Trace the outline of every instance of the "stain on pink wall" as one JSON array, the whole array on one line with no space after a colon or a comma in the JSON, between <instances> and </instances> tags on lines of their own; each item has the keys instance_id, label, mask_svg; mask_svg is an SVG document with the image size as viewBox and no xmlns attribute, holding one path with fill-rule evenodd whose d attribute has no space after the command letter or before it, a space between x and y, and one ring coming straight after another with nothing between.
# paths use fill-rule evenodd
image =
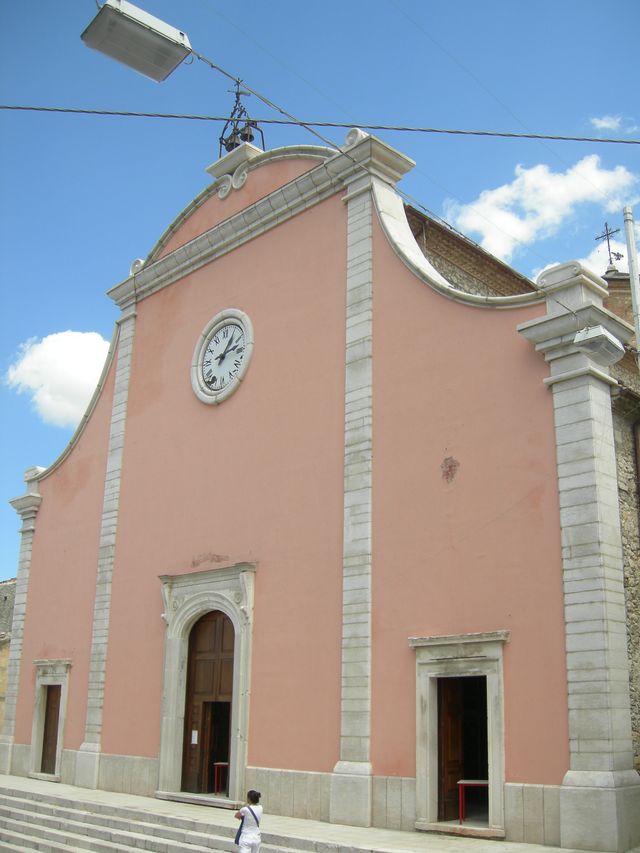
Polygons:
<instances>
[{"instance_id":1,"label":"stain on pink wall","mask_svg":"<svg viewBox=\"0 0 640 853\"><path fill-rule=\"evenodd\" d=\"M37 659L71 659L64 743L65 749L78 749L84 739L87 689L104 484L115 370L112 364L98 403L78 441L63 462L39 483L42 502L37 515L29 580L15 737L17 743L30 743L35 683L35 669L32 662Z\"/></svg>"},{"instance_id":2,"label":"stain on pink wall","mask_svg":"<svg viewBox=\"0 0 640 853\"><path fill-rule=\"evenodd\" d=\"M112 754L158 755L164 631L159 575L184 573L244 561L257 561L250 718L249 764L329 771L338 759L340 669L344 371L346 226L343 202L335 196L143 301L138 307L129 402L112 602L111 638L107 663L103 749ZM211 318L226 307L240 308L251 317L256 342L251 363L240 389L218 407L200 403L190 387L190 365L196 341ZM136 710L122 715L122 707Z\"/></svg>"},{"instance_id":3,"label":"stain on pink wall","mask_svg":"<svg viewBox=\"0 0 640 853\"><path fill-rule=\"evenodd\" d=\"M246 182L240 189L231 191L225 199L219 199L216 190L180 224L175 233L171 235L157 253L158 258L166 255L264 197L274 190L291 181L318 165L321 161L317 158L301 157L273 161L252 169Z\"/></svg>"},{"instance_id":4,"label":"stain on pink wall","mask_svg":"<svg viewBox=\"0 0 640 853\"><path fill-rule=\"evenodd\" d=\"M445 298L418 280L394 255L376 221L374 310L373 677L372 761L375 775L415 776L415 654L407 638L509 629L512 637L504 652L506 781L560 784L569 763L562 576L552 400L543 380L548 370L542 357L515 331L518 323L545 312L543 306L501 311L468 307Z\"/></svg>"}]
</instances>

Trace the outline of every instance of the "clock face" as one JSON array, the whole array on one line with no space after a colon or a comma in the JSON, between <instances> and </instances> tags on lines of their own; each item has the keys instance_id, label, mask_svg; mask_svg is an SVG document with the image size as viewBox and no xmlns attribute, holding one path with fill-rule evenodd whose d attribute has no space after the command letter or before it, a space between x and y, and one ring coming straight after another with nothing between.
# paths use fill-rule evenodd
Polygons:
<instances>
[{"instance_id":1,"label":"clock face","mask_svg":"<svg viewBox=\"0 0 640 853\"><path fill-rule=\"evenodd\" d=\"M253 343L252 328L248 316L237 309L227 309L214 317L204 330L196 346L191 371L192 386L195 393L204 403L217 404L236 390L244 376L252 353Z\"/></svg>"},{"instance_id":2,"label":"clock face","mask_svg":"<svg viewBox=\"0 0 640 853\"><path fill-rule=\"evenodd\" d=\"M246 352L244 328L237 322L228 322L218 328L209 341L204 351L202 363L202 375L204 384L215 392L219 392L228 386L238 374L243 364Z\"/></svg>"}]
</instances>

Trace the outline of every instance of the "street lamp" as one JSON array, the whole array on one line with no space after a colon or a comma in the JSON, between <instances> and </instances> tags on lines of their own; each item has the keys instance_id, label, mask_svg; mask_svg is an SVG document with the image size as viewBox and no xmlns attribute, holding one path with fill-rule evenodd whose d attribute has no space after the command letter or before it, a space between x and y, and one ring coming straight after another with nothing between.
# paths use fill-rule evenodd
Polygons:
<instances>
[{"instance_id":1,"label":"street lamp","mask_svg":"<svg viewBox=\"0 0 640 853\"><path fill-rule=\"evenodd\" d=\"M597 325L593 327L587 327L579 331L575 335L573 342L578 349L590 355L592 359L602 366L609 366L620 360L625 354L624 346L614 335L601 325Z\"/></svg>"},{"instance_id":2,"label":"street lamp","mask_svg":"<svg viewBox=\"0 0 640 853\"><path fill-rule=\"evenodd\" d=\"M106 0L81 36L86 45L132 68L142 74L158 82L163 81L193 50L185 33L140 9L126 0Z\"/></svg>"}]
</instances>

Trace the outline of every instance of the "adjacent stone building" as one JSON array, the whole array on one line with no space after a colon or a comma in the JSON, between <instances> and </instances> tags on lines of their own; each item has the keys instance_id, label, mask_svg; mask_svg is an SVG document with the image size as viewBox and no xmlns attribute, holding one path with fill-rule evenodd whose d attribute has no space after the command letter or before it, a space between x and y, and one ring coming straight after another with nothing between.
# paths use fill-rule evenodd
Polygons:
<instances>
[{"instance_id":1,"label":"adjacent stone building","mask_svg":"<svg viewBox=\"0 0 640 853\"><path fill-rule=\"evenodd\" d=\"M605 282L575 261L551 268L534 284L442 224L404 205L394 186L414 163L376 138L353 130L341 151L300 145L263 152L246 143L209 167L212 183L175 219L146 258L109 294L122 311L102 378L82 426L54 465L26 472L26 493L12 502L23 524L0 771L234 809L248 787L259 788L268 811L340 823L476 835L590 850L624 851L640 843L640 777L638 773L638 376L623 280ZM575 334L595 327L605 346L585 349Z\"/></svg>"},{"instance_id":2,"label":"adjacent stone building","mask_svg":"<svg viewBox=\"0 0 640 853\"><path fill-rule=\"evenodd\" d=\"M7 686L7 678L12 625L15 594L15 578L0 582L0 731L4 720L4 711Z\"/></svg>"}]
</instances>

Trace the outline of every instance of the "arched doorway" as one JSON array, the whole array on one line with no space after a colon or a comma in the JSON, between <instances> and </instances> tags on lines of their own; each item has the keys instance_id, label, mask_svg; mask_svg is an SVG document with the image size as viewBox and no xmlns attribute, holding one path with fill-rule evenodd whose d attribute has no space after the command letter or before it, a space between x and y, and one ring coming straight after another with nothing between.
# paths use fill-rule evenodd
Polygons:
<instances>
[{"instance_id":1,"label":"arched doorway","mask_svg":"<svg viewBox=\"0 0 640 853\"><path fill-rule=\"evenodd\" d=\"M221 611L213 611L205 614L194 624L190 632L186 686L181 790L194 793L228 793L230 757L233 690L235 633L231 619Z\"/></svg>"}]
</instances>

